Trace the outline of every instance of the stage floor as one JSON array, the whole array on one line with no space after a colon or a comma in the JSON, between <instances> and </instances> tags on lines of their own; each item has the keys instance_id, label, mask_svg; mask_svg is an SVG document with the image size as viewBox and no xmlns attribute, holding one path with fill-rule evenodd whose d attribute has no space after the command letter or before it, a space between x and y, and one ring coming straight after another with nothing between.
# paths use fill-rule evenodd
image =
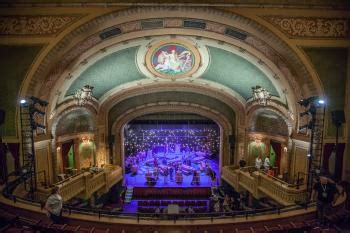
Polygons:
<instances>
[{"instance_id":1,"label":"stage floor","mask_svg":"<svg viewBox=\"0 0 350 233\"><path fill-rule=\"evenodd\" d=\"M153 171L153 166L146 162L147 160L139 162L138 171L136 175L129 173L125 174L124 178L125 186L144 187L207 187L216 186L218 182L219 173L219 169L218 158L212 159L204 159L209 163L211 168L216 174L216 180L213 184L210 177L203 170L201 173L199 163L192 162L191 165L196 171L200 172L200 182L199 184L191 184L193 178L192 174L187 175L183 173L183 183L175 183L175 175L173 175L173 180L171 180L169 174L166 179L163 175L159 175L155 185L151 185L147 184L145 175L147 171Z\"/></svg>"}]
</instances>

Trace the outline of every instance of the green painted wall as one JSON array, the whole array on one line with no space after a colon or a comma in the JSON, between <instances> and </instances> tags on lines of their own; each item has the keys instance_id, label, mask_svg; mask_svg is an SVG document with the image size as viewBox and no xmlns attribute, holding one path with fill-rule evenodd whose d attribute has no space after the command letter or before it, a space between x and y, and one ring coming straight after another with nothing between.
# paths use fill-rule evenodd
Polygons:
<instances>
[{"instance_id":1,"label":"green painted wall","mask_svg":"<svg viewBox=\"0 0 350 233\"><path fill-rule=\"evenodd\" d=\"M279 95L275 87L268 77L257 67L253 64L247 60L235 54L225 50L213 47L208 46L209 51L210 55L210 64L206 72L202 76L202 78L215 82L220 83L230 88L240 94L243 98L248 99L252 96L252 87L259 85L269 91L271 95L279 97Z\"/></svg>"},{"instance_id":2,"label":"green painted wall","mask_svg":"<svg viewBox=\"0 0 350 233\"><path fill-rule=\"evenodd\" d=\"M0 126L0 134L7 136L16 136L16 107L18 104L18 100L17 100L21 84L30 66L42 47L41 45L33 46L22 46L0 45L0 68L1 72L0 81L0 109L4 109L6 112L5 123Z\"/></svg>"},{"instance_id":3,"label":"green painted wall","mask_svg":"<svg viewBox=\"0 0 350 233\"><path fill-rule=\"evenodd\" d=\"M303 48L311 60L322 82L325 91L327 102L328 119L331 119L331 111L336 110L344 110L345 92L346 83L347 67L348 52L346 48ZM331 120L328 126L328 136L336 136L336 128L331 124Z\"/></svg>"},{"instance_id":4,"label":"green painted wall","mask_svg":"<svg viewBox=\"0 0 350 233\"><path fill-rule=\"evenodd\" d=\"M93 92L93 96L98 99L99 98L108 91L119 85L144 78L144 77L138 70L135 62L136 54L138 47L132 47L130 48L124 49L111 54L99 60L93 64L86 64L90 67L85 70L73 83L65 94L66 96L73 95L75 91L81 88L85 85L89 85L94 87Z\"/></svg>"},{"instance_id":5,"label":"green painted wall","mask_svg":"<svg viewBox=\"0 0 350 233\"><path fill-rule=\"evenodd\" d=\"M75 168L74 156L74 152L73 145L72 145L68 153L68 167L73 168Z\"/></svg>"}]
</instances>

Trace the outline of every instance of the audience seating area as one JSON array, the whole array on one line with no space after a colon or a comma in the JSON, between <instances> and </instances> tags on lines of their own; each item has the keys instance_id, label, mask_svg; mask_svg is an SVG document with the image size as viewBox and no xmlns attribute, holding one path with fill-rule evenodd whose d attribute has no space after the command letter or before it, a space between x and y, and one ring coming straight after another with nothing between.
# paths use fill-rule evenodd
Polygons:
<instances>
[{"instance_id":1,"label":"audience seating area","mask_svg":"<svg viewBox=\"0 0 350 233\"><path fill-rule=\"evenodd\" d=\"M41 220L25 218L20 216L15 216L4 211L0 211L0 232L9 233L19 233L52 232L79 233L99 233L118 232L122 232L122 230L119 226L119 230L115 230L107 228L103 229L99 228L82 226L71 224L55 224L44 222ZM225 232L246 233L261 233L266 232L283 233L287 232L292 233L306 232L315 233L333 233L340 232L333 228L320 228L318 222L314 219L303 221L295 221L271 223L266 225L253 224L253 226L247 227L236 227L232 228L227 226L222 229L219 226L214 232L220 232L227 233ZM200 231L194 230L190 232L213 232L211 231L202 230Z\"/></svg>"},{"instance_id":2,"label":"audience seating area","mask_svg":"<svg viewBox=\"0 0 350 233\"><path fill-rule=\"evenodd\" d=\"M154 206L158 207L161 206L165 207L169 205L170 204L176 204L180 206L180 207L199 206L203 207L204 205L205 207L208 205L208 201L204 200L139 200L138 202L138 206Z\"/></svg>"},{"instance_id":3,"label":"audience seating area","mask_svg":"<svg viewBox=\"0 0 350 233\"><path fill-rule=\"evenodd\" d=\"M108 228L104 229L98 229L94 227L82 227L79 225L60 224L56 224L45 222L41 220L26 218L21 216L17 216L1 211L0 214L0 232L7 233L32 233L41 232L46 233L54 232L77 233L107 233L111 231Z\"/></svg>"},{"instance_id":4,"label":"audience seating area","mask_svg":"<svg viewBox=\"0 0 350 233\"><path fill-rule=\"evenodd\" d=\"M155 213L156 209L159 208L162 212L166 207L167 209L168 205L173 204L177 205L182 209L190 207L194 210L195 213L204 213L208 211L208 201L204 200L139 200L138 203L138 212L143 213Z\"/></svg>"}]
</instances>

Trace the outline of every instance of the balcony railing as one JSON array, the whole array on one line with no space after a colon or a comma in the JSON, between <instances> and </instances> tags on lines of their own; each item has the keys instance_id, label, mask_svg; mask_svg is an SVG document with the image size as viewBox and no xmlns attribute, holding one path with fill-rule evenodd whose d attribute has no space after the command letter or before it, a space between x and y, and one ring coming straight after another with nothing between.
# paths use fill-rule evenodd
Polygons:
<instances>
[{"instance_id":1,"label":"balcony railing","mask_svg":"<svg viewBox=\"0 0 350 233\"><path fill-rule=\"evenodd\" d=\"M122 179L122 171L121 167L109 165L100 171L92 172L84 172L80 174L66 180L60 182L56 185L60 186L60 192L63 199L65 201L69 200L74 197L78 195L83 194L85 198L89 198L93 193L103 188L107 192L111 187Z\"/></svg>"},{"instance_id":2,"label":"balcony railing","mask_svg":"<svg viewBox=\"0 0 350 233\"><path fill-rule=\"evenodd\" d=\"M237 191L241 191L243 189L249 191L255 198L259 198L263 196L268 196L276 201L281 204L286 206L291 204L305 202L307 197L306 189L302 185L301 187L289 184L275 177L268 176L265 172L259 171L255 171L254 167L248 167L241 169L237 168L233 169L229 167L224 167L222 170L222 178L233 186Z\"/></svg>"}]
</instances>

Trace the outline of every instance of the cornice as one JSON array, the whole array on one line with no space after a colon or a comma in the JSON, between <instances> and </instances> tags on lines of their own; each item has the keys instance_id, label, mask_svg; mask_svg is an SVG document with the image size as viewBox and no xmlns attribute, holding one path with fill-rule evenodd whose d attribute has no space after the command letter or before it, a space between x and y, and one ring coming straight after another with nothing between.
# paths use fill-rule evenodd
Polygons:
<instances>
[{"instance_id":1,"label":"cornice","mask_svg":"<svg viewBox=\"0 0 350 233\"><path fill-rule=\"evenodd\" d=\"M201 9L183 8L174 10L168 7L156 7L154 8L134 8L105 15L95 19L82 26L67 36L60 42L51 51L38 69L34 77L39 82L43 82L42 78L46 77L46 87L52 86L57 78L68 65L72 63L74 59L89 49L97 45L102 41L98 34L94 34L77 44L63 56L61 60L55 67L51 69L50 75L45 75L45 71L50 70L50 60L58 55L59 52L66 49L68 42L80 34L91 28L96 28L97 25L114 18L119 19L146 13L153 14L154 18L156 13L166 14L169 11L179 11L183 14L193 13L194 14L206 14L211 16L225 18L233 24L239 24L249 27L246 43L250 46L259 49L269 58L273 57L273 61L278 61L277 65L281 66L281 70L286 71L288 78L292 82L291 86L295 87L296 81L293 81L295 73L301 73L303 78L310 76L304 67L288 46L278 39L272 34L267 32L265 29L246 18L226 12L218 11L214 9L200 8ZM113 25L123 30L121 34L125 31L129 33L139 29L142 20L137 21L126 21ZM216 33L224 34L224 29L233 26L204 19L199 19L208 23L206 31L212 30ZM275 45L285 48L277 49L286 53L282 55L268 45L261 39L249 33L254 29L259 31L263 35L268 35L266 41L273 41ZM182 23L177 22L180 18L164 18L164 27L170 26L170 28L183 27ZM287 71L289 64L283 59L287 54L288 63L297 63L295 66L298 70ZM310 91L315 93L315 87L309 86ZM293 88L297 91L299 88Z\"/></svg>"},{"instance_id":2,"label":"cornice","mask_svg":"<svg viewBox=\"0 0 350 233\"><path fill-rule=\"evenodd\" d=\"M70 14L68 15L12 15L0 16L0 36L37 36L55 36L61 32L66 28L77 21L85 15L79 14Z\"/></svg>"},{"instance_id":3,"label":"cornice","mask_svg":"<svg viewBox=\"0 0 350 233\"><path fill-rule=\"evenodd\" d=\"M340 18L318 17L288 17L280 15L271 15L267 16L262 16L262 18L269 22L290 38L320 38L322 39L327 38L331 39L346 38L350 38L350 18Z\"/></svg>"}]
</instances>

